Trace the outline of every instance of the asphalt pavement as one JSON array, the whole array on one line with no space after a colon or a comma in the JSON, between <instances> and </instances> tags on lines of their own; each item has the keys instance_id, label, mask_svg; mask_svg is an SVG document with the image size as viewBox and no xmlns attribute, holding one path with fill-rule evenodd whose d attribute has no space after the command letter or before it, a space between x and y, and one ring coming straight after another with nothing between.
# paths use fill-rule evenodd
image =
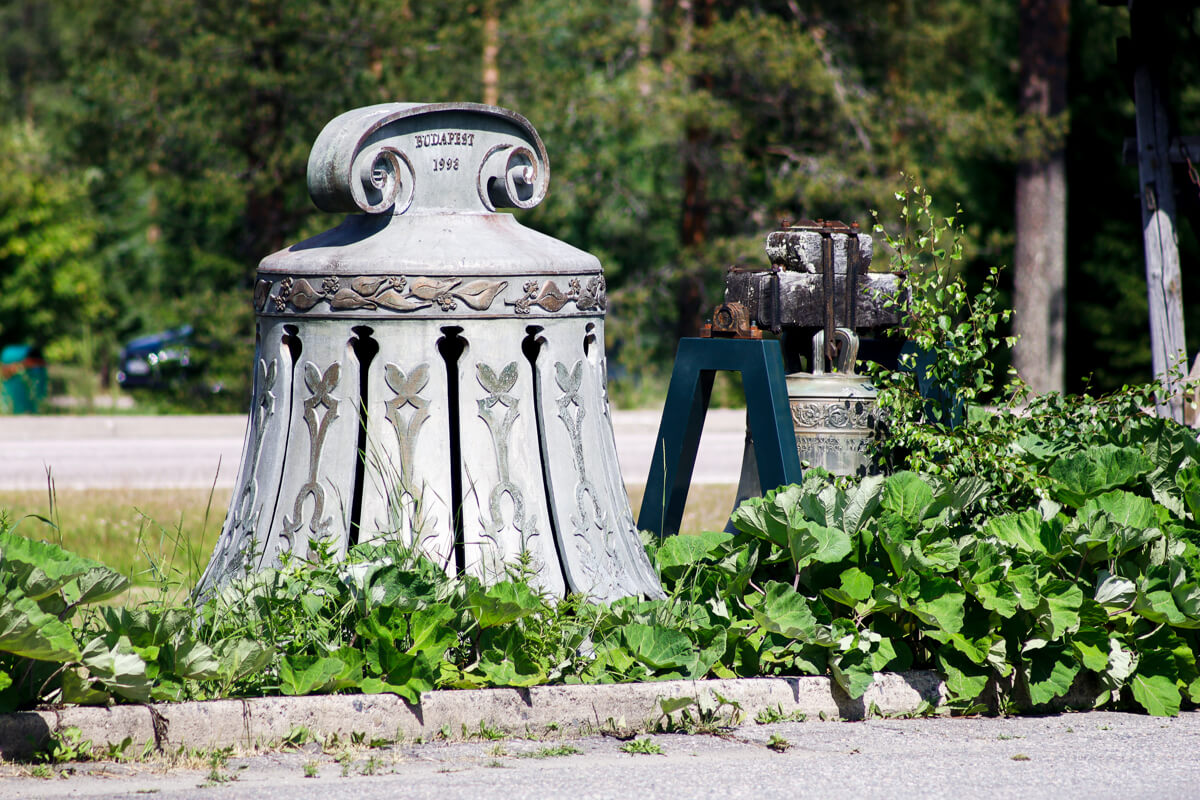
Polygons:
<instances>
[{"instance_id":1,"label":"asphalt pavement","mask_svg":"<svg viewBox=\"0 0 1200 800\"><path fill-rule=\"evenodd\" d=\"M860 722L749 723L721 735L654 734L648 737L657 753L624 753L629 743L605 736L484 739L467 742L402 743L380 747L307 744L296 750L230 757L224 764L200 753L185 767L167 768L160 762L59 764L48 778L29 777L29 767L0 764L0 800L39 798L275 798L481 800L485 798L633 798L794 799L799 798L990 798L1089 798L1195 798L1200 791L1200 711L1170 719L1096 712L1043 717L950 719L877 719ZM768 748L773 736L779 751Z\"/></svg>"},{"instance_id":2,"label":"asphalt pavement","mask_svg":"<svg viewBox=\"0 0 1200 800\"><path fill-rule=\"evenodd\" d=\"M46 488L48 471L59 489L162 488L232 488L243 446L247 418L233 415L157 416L113 415L109 416L0 416L0 490L38 490ZM692 482L699 484L737 484L744 441L745 411L736 409L713 409L708 414ZM662 412L656 410L616 411L612 414L622 474L629 485L645 484Z\"/></svg>"}]
</instances>

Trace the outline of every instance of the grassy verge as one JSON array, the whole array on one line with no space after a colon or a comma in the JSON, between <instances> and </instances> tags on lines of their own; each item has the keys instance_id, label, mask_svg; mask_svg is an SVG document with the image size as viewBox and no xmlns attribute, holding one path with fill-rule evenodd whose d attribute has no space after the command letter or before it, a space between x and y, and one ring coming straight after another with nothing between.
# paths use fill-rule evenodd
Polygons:
<instances>
[{"instance_id":1,"label":"grassy verge","mask_svg":"<svg viewBox=\"0 0 1200 800\"><path fill-rule=\"evenodd\" d=\"M20 520L17 531L28 538L50 541L81 555L106 563L130 578L135 586L159 586L154 570L157 566L173 572L174 582L193 586L212 552L229 503L230 489L118 489L114 490L58 490L53 510L46 491L0 491L0 509L7 509L14 520ZM685 531L722 530L731 510L736 488L732 485L700 485L692 489L681 528ZM645 487L631 484L628 489L635 516L639 508Z\"/></svg>"},{"instance_id":2,"label":"grassy verge","mask_svg":"<svg viewBox=\"0 0 1200 800\"><path fill-rule=\"evenodd\" d=\"M230 490L184 489L120 489L112 490L57 490L53 508L46 491L0 491L0 509L7 509L12 520L18 521L17 532L29 538L52 542L74 552L102 562L129 577L135 586L159 585L155 569L171 570L173 582L193 585L206 564L218 536L230 496Z\"/></svg>"}]
</instances>

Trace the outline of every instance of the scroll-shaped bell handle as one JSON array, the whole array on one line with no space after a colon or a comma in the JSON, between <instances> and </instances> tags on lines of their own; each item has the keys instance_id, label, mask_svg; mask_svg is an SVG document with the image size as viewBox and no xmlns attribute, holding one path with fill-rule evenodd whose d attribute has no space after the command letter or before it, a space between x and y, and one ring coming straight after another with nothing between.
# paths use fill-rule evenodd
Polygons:
<instances>
[{"instance_id":1,"label":"scroll-shaped bell handle","mask_svg":"<svg viewBox=\"0 0 1200 800\"><path fill-rule=\"evenodd\" d=\"M834 330L834 341L839 343L838 354L835 367L835 371L840 374L853 375L859 346L859 340L856 333L849 328L839 327ZM825 375L826 356L825 339L825 333L822 329L816 333L813 340L812 375Z\"/></svg>"}]
</instances>

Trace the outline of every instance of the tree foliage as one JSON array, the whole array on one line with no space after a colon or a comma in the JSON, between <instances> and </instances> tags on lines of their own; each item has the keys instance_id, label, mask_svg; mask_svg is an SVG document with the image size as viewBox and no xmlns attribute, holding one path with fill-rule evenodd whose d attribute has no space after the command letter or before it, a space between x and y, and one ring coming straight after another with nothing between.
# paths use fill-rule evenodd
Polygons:
<instances>
[{"instance_id":1,"label":"tree foliage","mask_svg":"<svg viewBox=\"0 0 1200 800\"><path fill-rule=\"evenodd\" d=\"M1070 182L1068 344L1075 376L1092 371L1101 389L1147 369L1140 252L1133 169L1121 163L1120 143L1132 131L1132 108L1118 68L1115 40L1128 29L1125 9L1073 2L1070 113L1042 127L1024 125L1017 110L1017 22L1014 4L997 0L924 3L867 0L848 6L805 0L625 0L616 3L516 0L499 6L499 102L530 117L544 137L555 167L551 196L524 221L602 257L613 299L609 345L630 368L649 372L673 352L672 331L719 299L723 270L731 263L762 264L761 236L781 218L838 218L863 222L896 190L898 172L916 175L935 197L961 201L972 213L959 221L974 258L961 264L973 285L987 275L983 264L1008 262L1012 243L1012 182L1019 157L1066 138ZM62 314L61 291L17 277L17 271L64 272L63 283L96 287L89 325L103 327L109 349L124 337L181 323L202 327L203 296L241 304L260 257L336 222L315 212L305 194L304 169L309 146L324 123L345 109L380 101L482 100L483 5L474 0L423 3L376 0L216 0L200 4L171 0L22 0L2 9L1 125L27 134L4 135L0 158L19 167L47 197L71 193L72 216L29 217L31 205L61 203L12 187L4 192L0 216L27 221L0 236L28 238L34 224L77 240L69 260L43 249L44 267L5 261L0 281L22 285L3 312L4 338L51 341L44 318ZM1196 65L1184 59L1173 70L1172 100L1182 133L1200 110ZM251 316L215 327L222 348L249 352ZM1195 39L1197 22L1190 17L1163 45L1183 54ZM1186 270L1199 249L1187 225L1181 227ZM1200 190L1181 180L1181 200L1200 206ZM41 155L34 170L29 141Z\"/></svg>"}]
</instances>

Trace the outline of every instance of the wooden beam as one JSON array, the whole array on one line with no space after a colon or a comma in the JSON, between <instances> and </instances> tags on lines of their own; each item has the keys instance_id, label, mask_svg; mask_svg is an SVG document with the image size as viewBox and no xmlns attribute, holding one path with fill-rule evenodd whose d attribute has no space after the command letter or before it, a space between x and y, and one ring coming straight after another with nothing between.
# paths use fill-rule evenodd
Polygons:
<instances>
[{"instance_id":1,"label":"wooden beam","mask_svg":"<svg viewBox=\"0 0 1200 800\"><path fill-rule=\"evenodd\" d=\"M731 270L726 277L725 303L738 302L748 309L753 323L770 330L780 327L822 327L824 323L823 274L792 271L751 271ZM900 323L905 299L903 277L896 273L866 273L860 276L854 299L854 325L859 328L891 327ZM846 307L846 274L835 272L835 326L850 326Z\"/></svg>"},{"instance_id":2,"label":"wooden beam","mask_svg":"<svg viewBox=\"0 0 1200 800\"><path fill-rule=\"evenodd\" d=\"M1200 136L1181 136L1171 138L1168 148L1168 160L1172 163L1184 163L1189 159L1195 164L1200 166ZM1126 138L1123 143L1123 161L1128 165L1136 165L1138 161L1137 138Z\"/></svg>"},{"instance_id":3,"label":"wooden beam","mask_svg":"<svg viewBox=\"0 0 1200 800\"><path fill-rule=\"evenodd\" d=\"M1187 367L1183 318L1180 261L1176 235L1176 209L1169 155L1169 138L1164 70L1160 59L1158 34L1167 23L1161 4L1152 0L1129 0L1135 66L1134 77L1138 167L1150 322L1152 365L1155 376L1164 389L1155 407L1159 414L1183 423L1183 399L1178 389L1179 381Z\"/></svg>"}]
</instances>

